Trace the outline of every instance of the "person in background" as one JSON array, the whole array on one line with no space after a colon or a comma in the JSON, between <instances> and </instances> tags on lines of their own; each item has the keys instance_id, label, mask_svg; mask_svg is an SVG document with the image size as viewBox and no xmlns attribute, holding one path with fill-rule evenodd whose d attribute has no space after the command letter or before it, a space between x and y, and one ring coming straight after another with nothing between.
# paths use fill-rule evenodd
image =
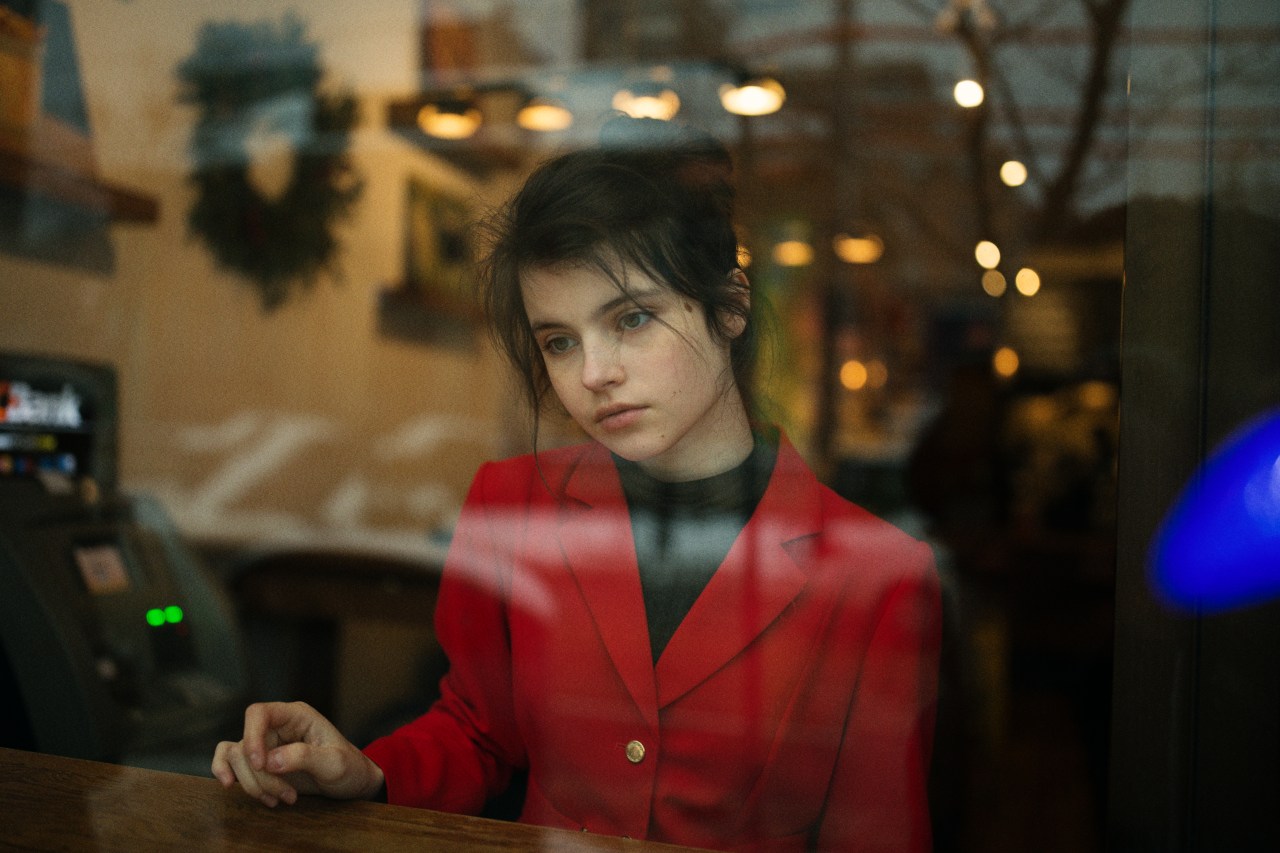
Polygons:
<instances>
[{"instance_id":1,"label":"person in background","mask_svg":"<svg viewBox=\"0 0 1280 853\"><path fill-rule=\"evenodd\" d=\"M756 344L750 283L738 265L729 154L713 139L658 123L618 119L606 127L599 147L564 154L541 165L493 221L483 277L485 303L496 342L517 369L534 410L534 453L481 466L465 500L444 569L434 622L450 664L438 700L421 717L359 750L317 712L302 703L261 703L247 709L242 740L217 745L211 772L270 806L294 803L300 794L369 799L476 815L520 773L527 779L520 821L723 850L926 850L931 842L926 788L933 733L941 621L938 580L929 548L823 487L784 433L756 418L749 380ZM537 451L537 415L557 403L586 435L582 444Z\"/></svg>"}]
</instances>

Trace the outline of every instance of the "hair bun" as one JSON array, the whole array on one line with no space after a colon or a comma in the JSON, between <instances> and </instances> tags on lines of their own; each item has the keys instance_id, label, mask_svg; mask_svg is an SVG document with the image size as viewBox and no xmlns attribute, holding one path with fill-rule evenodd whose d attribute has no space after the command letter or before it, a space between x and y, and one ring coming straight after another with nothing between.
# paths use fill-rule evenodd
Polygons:
<instances>
[{"instance_id":1,"label":"hair bun","mask_svg":"<svg viewBox=\"0 0 1280 853\"><path fill-rule=\"evenodd\" d=\"M725 146L709 133L682 123L650 118L636 118L620 113L605 122L600 133L599 147L603 150L635 155L644 158L658 158L654 165L654 172L666 173L691 189L698 189L719 196L733 193L730 187L733 171L732 158Z\"/></svg>"}]
</instances>

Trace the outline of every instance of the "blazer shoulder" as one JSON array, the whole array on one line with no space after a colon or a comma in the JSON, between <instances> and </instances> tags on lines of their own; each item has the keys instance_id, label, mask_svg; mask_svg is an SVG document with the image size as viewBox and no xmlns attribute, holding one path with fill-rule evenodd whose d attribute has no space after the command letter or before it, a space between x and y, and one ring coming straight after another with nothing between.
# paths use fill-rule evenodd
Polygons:
<instances>
[{"instance_id":1,"label":"blazer shoulder","mask_svg":"<svg viewBox=\"0 0 1280 853\"><path fill-rule=\"evenodd\" d=\"M568 475L587 459L598 456L597 446L587 443L560 447L486 462L477 470L472 487L472 494L491 502L536 501L539 496L553 498L558 496Z\"/></svg>"},{"instance_id":2,"label":"blazer shoulder","mask_svg":"<svg viewBox=\"0 0 1280 853\"><path fill-rule=\"evenodd\" d=\"M877 515L839 495L827 486L822 485L823 535L829 555L842 557L874 571L882 571L888 580L914 579L932 584L937 582L934 552L930 545Z\"/></svg>"}]
</instances>

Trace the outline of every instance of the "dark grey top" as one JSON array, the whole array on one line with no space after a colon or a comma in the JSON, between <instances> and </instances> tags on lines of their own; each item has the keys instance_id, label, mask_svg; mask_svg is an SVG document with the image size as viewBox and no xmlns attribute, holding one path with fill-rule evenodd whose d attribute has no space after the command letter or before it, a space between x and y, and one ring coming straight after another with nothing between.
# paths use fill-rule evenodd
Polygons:
<instances>
[{"instance_id":1,"label":"dark grey top","mask_svg":"<svg viewBox=\"0 0 1280 853\"><path fill-rule=\"evenodd\" d=\"M741 465L718 475L694 481L668 482L649 477L638 465L614 456L629 507L654 663L723 560L763 496L777 457L777 436L756 434L753 450Z\"/></svg>"}]
</instances>

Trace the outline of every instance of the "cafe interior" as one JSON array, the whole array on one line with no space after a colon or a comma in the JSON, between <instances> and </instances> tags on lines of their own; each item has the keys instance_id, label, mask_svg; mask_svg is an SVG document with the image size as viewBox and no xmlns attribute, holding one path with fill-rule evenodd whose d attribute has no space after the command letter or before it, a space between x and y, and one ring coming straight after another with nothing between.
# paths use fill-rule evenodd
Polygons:
<instances>
[{"instance_id":1,"label":"cafe interior","mask_svg":"<svg viewBox=\"0 0 1280 853\"><path fill-rule=\"evenodd\" d=\"M767 411L829 487L932 546L943 591L943 643L929 795L937 851L1251 850L1280 846L1280 408L1280 5L1260 0L501 0L0 0L0 703L1 747L207 777L214 743L236 735L247 702L302 698L363 744L424 711L446 666L431 625L440 573L466 490L480 463L533 450L532 420L476 306L476 227L547 157L594 144L617 113L699 128L733 155L740 256L768 342L754 377ZM538 448L582 440L569 421L545 414Z\"/></svg>"}]
</instances>

